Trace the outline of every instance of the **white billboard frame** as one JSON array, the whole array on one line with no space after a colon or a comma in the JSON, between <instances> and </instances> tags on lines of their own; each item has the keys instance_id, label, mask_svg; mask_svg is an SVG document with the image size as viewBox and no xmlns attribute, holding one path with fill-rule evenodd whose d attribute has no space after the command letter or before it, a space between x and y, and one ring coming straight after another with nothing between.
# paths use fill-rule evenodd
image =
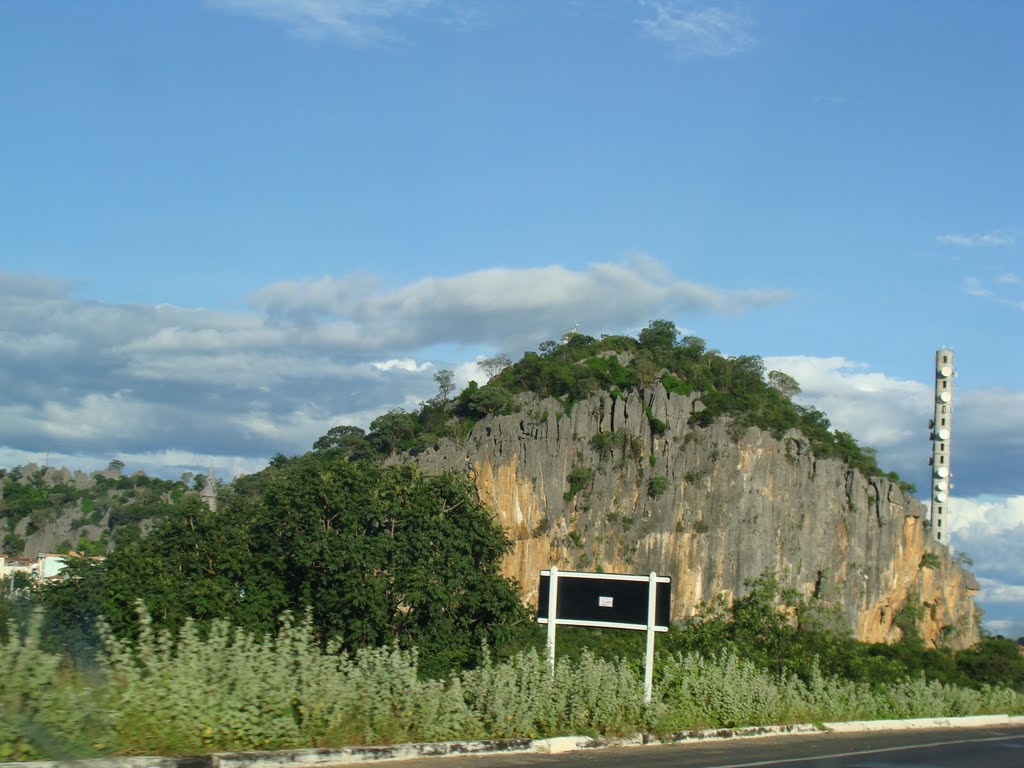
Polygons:
<instances>
[{"instance_id":1,"label":"white billboard frame","mask_svg":"<svg viewBox=\"0 0 1024 768\"><path fill-rule=\"evenodd\" d=\"M646 646L644 690L645 703L650 704L652 700L653 682L654 644L655 633L668 632L669 626L656 624L657 584L671 583L671 577L659 576L653 571L648 575L612 574L570 571L560 572L556 566L540 571L541 577L548 576L549 582L547 618L538 618L538 623L547 625L547 657L549 669L554 671L556 632L557 625L578 626L646 631ZM648 590L647 623L643 624L576 619L559 619L557 613L558 581L565 578L576 579L596 579L611 581L648 582L649 586Z\"/></svg>"}]
</instances>

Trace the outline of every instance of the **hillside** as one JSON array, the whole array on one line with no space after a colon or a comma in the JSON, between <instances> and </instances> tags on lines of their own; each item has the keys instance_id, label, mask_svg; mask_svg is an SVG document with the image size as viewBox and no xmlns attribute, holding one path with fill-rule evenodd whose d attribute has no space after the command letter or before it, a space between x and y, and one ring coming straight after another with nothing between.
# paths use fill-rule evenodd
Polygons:
<instances>
[{"instance_id":1,"label":"hillside","mask_svg":"<svg viewBox=\"0 0 1024 768\"><path fill-rule=\"evenodd\" d=\"M878 466L875 453L844 432L832 429L825 413L793 402L800 385L784 373L766 370L757 356L725 357L694 336L680 339L674 324L657 319L637 335L594 338L573 332L514 363L501 355L482 362L491 378L483 387L473 381L455 397L451 371L437 372L438 394L414 412L395 410L376 418L369 429L338 425L315 442L312 453L339 460L362 459L388 464L416 462L429 474L452 470L468 476L516 545L503 564L504 574L517 579L528 602L534 601L539 571L553 564L563 568L643 573L653 570L673 576L675 618L691 617L702 602L742 595L747 581L771 572L783 585L818 599L822 610L867 642L892 642L918 631L927 643L967 648L979 639L976 579L928 533L924 506L912 497L913 487ZM158 517L204 484L203 476L175 481L121 475L119 466L94 475L24 466L0 478L0 522L8 555L74 548L96 553L139 538ZM270 467L282 467L291 460L279 453Z\"/></svg>"},{"instance_id":2,"label":"hillside","mask_svg":"<svg viewBox=\"0 0 1024 768\"><path fill-rule=\"evenodd\" d=\"M30 464L0 471L0 546L7 556L35 556L42 552L80 551L90 555L104 554L117 545L122 545L138 539L188 493L197 491L207 482L204 475L172 481L149 477L140 472L129 476L122 473L123 464L114 460L108 470L90 473ZM194 481L192 491L185 480Z\"/></svg>"},{"instance_id":3,"label":"hillside","mask_svg":"<svg viewBox=\"0 0 1024 768\"><path fill-rule=\"evenodd\" d=\"M450 469L467 472L517 544L504 571L521 582L526 600L534 600L539 570L553 564L565 568L643 573L653 570L673 576L675 618L691 616L702 601L743 594L744 582L771 571L786 585L831 607L861 641L892 642L916 628L927 643L967 647L979 638L980 613L974 603L978 582L929 534L924 506L910 495L914 488L878 466L874 452L830 425L825 413L793 403L800 385L782 372L766 371L758 356L725 357L694 336L679 339L674 324L655 320L634 339L620 336L597 339L574 332L503 368L482 388L472 383L452 403L425 403L416 423L440 424L432 409L458 416L429 441L414 431L406 434L391 460L414 460L430 473Z\"/></svg>"},{"instance_id":4,"label":"hillside","mask_svg":"<svg viewBox=\"0 0 1024 768\"><path fill-rule=\"evenodd\" d=\"M797 429L778 438L754 426L735 434L732 419L724 416L706 428L689 423L701 407L700 397L672 394L657 384L615 397L597 394L566 409L556 400L524 397L519 413L485 417L464 440L447 439L414 459L428 472L456 469L470 473L485 504L490 506L515 542L515 551L505 560L505 573L521 581L526 599L534 600L539 571L551 565L573 569L672 575L675 619L692 615L701 601L710 601L720 594L742 595L745 581L773 571L784 585L838 607L846 624L865 642L894 642L915 622L926 643L967 647L979 640L978 618L973 599L979 585L926 531L923 506L887 476L868 477L837 459L817 459ZM665 426L652 429L652 418Z\"/></svg>"}]
</instances>

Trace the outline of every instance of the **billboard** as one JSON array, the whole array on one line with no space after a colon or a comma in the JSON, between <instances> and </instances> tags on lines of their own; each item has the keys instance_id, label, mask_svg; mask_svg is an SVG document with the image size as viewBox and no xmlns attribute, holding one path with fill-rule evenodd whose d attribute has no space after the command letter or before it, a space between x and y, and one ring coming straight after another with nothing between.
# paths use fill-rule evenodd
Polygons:
<instances>
[{"instance_id":1,"label":"billboard","mask_svg":"<svg viewBox=\"0 0 1024 768\"><path fill-rule=\"evenodd\" d=\"M648 628L650 577L636 575L557 571L557 624L643 630ZM671 577L662 576L655 579L654 631L665 632L669 629L671 604ZM550 571L541 571L538 599L538 623L548 624L550 599Z\"/></svg>"}]
</instances>

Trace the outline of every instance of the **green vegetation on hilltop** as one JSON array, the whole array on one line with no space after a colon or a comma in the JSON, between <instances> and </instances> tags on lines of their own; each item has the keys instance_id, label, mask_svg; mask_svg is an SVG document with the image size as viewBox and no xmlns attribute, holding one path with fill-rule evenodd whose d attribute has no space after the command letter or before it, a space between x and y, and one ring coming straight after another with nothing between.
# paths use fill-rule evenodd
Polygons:
<instances>
[{"instance_id":1,"label":"green vegetation on hilltop","mask_svg":"<svg viewBox=\"0 0 1024 768\"><path fill-rule=\"evenodd\" d=\"M463 438L476 422L488 415L512 414L518 406L517 396L526 393L558 399L564 408L602 391L618 397L631 390L649 388L659 381L670 394L687 395L698 393L705 408L691 416L692 426L708 427L723 416L729 418L734 436L749 427L761 428L780 438L791 429L799 430L814 457L839 459L870 477L883 475L873 449L860 446L850 433L833 429L826 415L815 408L798 405L791 399L800 392L799 383L783 372L766 370L760 357L753 355L728 357L707 348L704 340L694 336L680 338L676 326L668 320L654 320L634 338L621 335L608 335L598 339L574 331L565 335L560 343L548 340L513 364L506 357L486 361L493 377L483 385L472 381L456 398L448 400L451 389L450 371L438 372L439 394L416 411L393 410L373 421L368 434L353 426L336 427L317 442L317 450L340 450L351 456L389 456L400 452L417 453L435 446L442 437ZM648 413L653 432L663 434L668 426ZM888 472L889 479L899 482L897 474Z\"/></svg>"}]
</instances>

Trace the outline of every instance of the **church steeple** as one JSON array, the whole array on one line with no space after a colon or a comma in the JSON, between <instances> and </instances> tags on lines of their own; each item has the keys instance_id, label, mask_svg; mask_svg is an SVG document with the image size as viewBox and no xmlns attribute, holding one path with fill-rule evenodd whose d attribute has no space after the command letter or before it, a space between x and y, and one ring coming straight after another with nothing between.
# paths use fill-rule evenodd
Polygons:
<instances>
[{"instance_id":1,"label":"church steeple","mask_svg":"<svg viewBox=\"0 0 1024 768\"><path fill-rule=\"evenodd\" d=\"M201 493L201 498L208 506L212 512L217 512L217 487L213 462L211 461L209 474L207 476L205 485Z\"/></svg>"}]
</instances>

